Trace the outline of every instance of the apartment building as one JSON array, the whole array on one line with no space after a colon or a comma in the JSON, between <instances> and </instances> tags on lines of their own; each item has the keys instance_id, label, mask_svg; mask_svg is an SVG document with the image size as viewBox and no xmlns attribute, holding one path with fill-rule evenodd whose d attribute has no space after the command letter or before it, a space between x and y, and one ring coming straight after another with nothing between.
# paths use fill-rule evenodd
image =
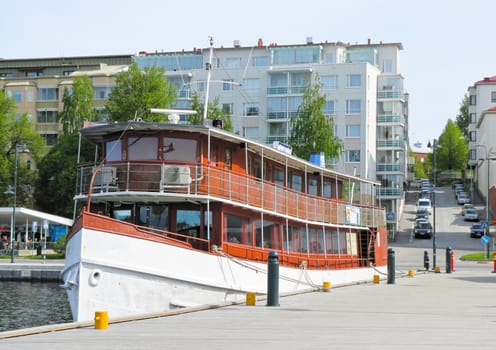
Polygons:
<instances>
[{"instance_id":1,"label":"apartment building","mask_svg":"<svg viewBox=\"0 0 496 350\"><path fill-rule=\"evenodd\" d=\"M494 177L496 169L495 163L496 151L496 139L494 138L493 131L496 127L496 76L492 77L486 77L476 82L468 88L469 100L469 161L469 165L473 171L475 184L479 193L488 200L490 214L496 207L496 193Z\"/></svg>"},{"instance_id":2,"label":"apartment building","mask_svg":"<svg viewBox=\"0 0 496 350\"><path fill-rule=\"evenodd\" d=\"M94 91L94 108L102 111L111 88L115 85L115 75L132 62L132 55L118 55L114 56L69 57L51 58L17 59L0 59L0 88L8 96L13 98L17 106L16 115L27 114L34 123L38 133L43 136L48 147L53 146L57 141L58 137L62 131L62 127L57 121L57 113L63 110L62 100L64 89L71 88L73 77L79 74L87 74L91 79Z\"/></svg>"},{"instance_id":3,"label":"apartment building","mask_svg":"<svg viewBox=\"0 0 496 350\"><path fill-rule=\"evenodd\" d=\"M323 113L332 117L335 125L334 134L343 140L345 150L340 158L331 160L334 169L365 178L377 179L381 184L377 191L388 211L388 219L393 231L402 208L407 169L408 127L408 96L404 90L404 80L399 70L401 43L379 43L353 44L338 42L325 42L315 43L309 37L304 44L282 45L275 43L264 44L262 39L250 46L243 46L236 40L231 47L214 48L209 89L209 101L218 98L220 106L232 116L234 132L263 143L286 142L290 133L290 118L296 115L307 84L321 82L321 93L327 97ZM196 91L202 99L205 95L210 50L206 48L188 51L152 53L140 52L134 59L141 68L157 65L165 67L167 76L175 85L179 92L178 108L189 108L191 94Z\"/></svg>"}]
</instances>

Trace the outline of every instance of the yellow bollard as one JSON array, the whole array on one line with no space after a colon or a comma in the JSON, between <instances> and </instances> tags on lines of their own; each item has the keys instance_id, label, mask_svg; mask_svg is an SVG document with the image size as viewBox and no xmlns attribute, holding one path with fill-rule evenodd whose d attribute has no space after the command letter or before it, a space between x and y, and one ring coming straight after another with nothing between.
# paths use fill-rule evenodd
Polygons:
<instances>
[{"instance_id":1,"label":"yellow bollard","mask_svg":"<svg viewBox=\"0 0 496 350\"><path fill-rule=\"evenodd\" d=\"M108 312L106 311L96 311L94 320L95 322L95 329L99 329L103 330L104 329L108 329Z\"/></svg>"},{"instance_id":2,"label":"yellow bollard","mask_svg":"<svg viewBox=\"0 0 496 350\"><path fill-rule=\"evenodd\" d=\"M380 276L378 275L374 275L373 278L373 283L375 284L379 284L380 282Z\"/></svg>"},{"instance_id":3,"label":"yellow bollard","mask_svg":"<svg viewBox=\"0 0 496 350\"><path fill-rule=\"evenodd\" d=\"M246 295L246 305L249 306L255 306L256 304L256 294L253 292L248 292Z\"/></svg>"},{"instance_id":4,"label":"yellow bollard","mask_svg":"<svg viewBox=\"0 0 496 350\"><path fill-rule=\"evenodd\" d=\"M435 269L435 273L440 273L441 271L441 270L440 266L436 266Z\"/></svg>"},{"instance_id":5,"label":"yellow bollard","mask_svg":"<svg viewBox=\"0 0 496 350\"><path fill-rule=\"evenodd\" d=\"M415 272L413 271L415 270L409 270L408 273L409 278L410 277L414 277Z\"/></svg>"},{"instance_id":6,"label":"yellow bollard","mask_svg":"<svg viewBox=\"0 0 496 350\"><path fill-rule=\"evenodd\" d=\"M325 292L329 292L331 288L331 282L327 281L324 281L323 284L322 290Z\"/></svg>"}]
</instances>

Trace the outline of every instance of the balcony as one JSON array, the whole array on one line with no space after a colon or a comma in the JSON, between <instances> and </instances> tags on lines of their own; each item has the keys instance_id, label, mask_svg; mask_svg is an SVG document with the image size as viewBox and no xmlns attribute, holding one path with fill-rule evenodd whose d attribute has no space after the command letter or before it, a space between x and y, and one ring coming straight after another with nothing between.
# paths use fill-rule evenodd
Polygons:
<instances>
[{"instance_id":1,"label":"balcony","mask_svg":"<svg viewBox=\"0 0 496 350\"><path fill-rule=\"evenodd\" d=\"M380 124L399 124L403 125L405 124L405 120L404 116L398 115L378 115L377 118L377 123Z\"/></svg>"},{"instance_id":2,"label":"balcony","mask_svg":"<svg viewBox=\"0 0 496 350\"><path fill-rule=\"evenodd\" d=\"M267 95L278 95L297 94L304 94L305 91L307 87L305 86L293 86L289 87L271 87L267 88Z\"/></svg>"},{"instance_id":3,"label":"balcony","mask_svg":"<svg viewBox=\"0 0 496 350\"><path fill-rule=\"evenodd\" d=\"M380 99L403 99L404 95L403 91L378 91L377 94L377 98Z\"/></svg>"},{"instance_id":4,"label":"balcony","mask_svg":"<svg viewBox=\"0 0 496 350\"><path fill-rule=\"evenodd\" d=\"M377 164L376 171L379 172L391 172L402 173L404 168L401 164L389 163L379 163L381 164Z\"/></svg>"},{"instance_id":5,"label":"balcony","mask_svg":"<svg viewBox=\"0 0 496 350\"><path fill-rule=\"evenodd\" d=\"M380 139L376 141L376 146L379 150L379 148L396 148L403 149L404 147L404 141L395 139L394 140L388 139Z\"/></svg>"},{"instance_id":6,"label":"balcony","mask_svg":"<svg viewBox=\"0 0 496 350\"><path fill-rule=\"evenodd\" d=\"M389 199L401 197L404 191L400 188L383 187L379 187L376 194L379 198L384 199Z\"/></svg>"}]
</instances>

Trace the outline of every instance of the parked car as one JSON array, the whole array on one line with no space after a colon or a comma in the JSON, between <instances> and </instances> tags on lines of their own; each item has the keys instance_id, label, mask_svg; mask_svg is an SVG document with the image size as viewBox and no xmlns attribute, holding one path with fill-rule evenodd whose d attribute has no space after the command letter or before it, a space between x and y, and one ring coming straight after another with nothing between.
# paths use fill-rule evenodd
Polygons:
<instances>
[{"instance_id":1,"label":"parked car","mask_svg":"<svg viewBox=\"0 0 496 350\"><path fill-rule=\"evenodd\" d=\"M415 220L416 218L416 220L421 218L427 220L427 222L429 218L429 214L427 210L423 209L418 209L416 213Z\"/></svg>"},{"instance_id":2,"label":"parked car","mask_svg":"<svg viewBox=\"0 0 496 350\"><path fill-rule=\"evenodd\" d=\"M420 237L425 238L429 238L429 240L432 236L432 226L430 222L426 221L418 221L414 227L414 230L415 238L419 238Z\"/></svg>"},{"instance_id":3,"label":"parked car","mask_svg":"<svg viewBox=\"0 0 496 350\"><path fill-rule=\"evenodd\" d=\"M464 216L466 211L469 209L475 209L475 206L471 203L467 203L463 204L461 212L462 216Z\"/></svg>"},{"instance_id":4,"label":"parked car","mask_svg":"<svg viewBox=\"0 0 496 350\"><path fill-rule=\"evenodd\" d=\"M470 231L470 237L475 238L479 238L486 234L486 230L485 226L480 223L476 223L472 225Z\"/></svg>"},{"instance_id":5,"label":"parked car","mask_svg":"<svg viewBox=\"0 0 496 350\"><path fill-rule=\"evenodd\" d=\"M474 208L469 208L471 209L467 209L464 216L464 220L467 221L478 221L480 220L480 216L478 211Z\"/></svg>"},{"instance_id":6,"label":"parked car","mask_svg":"<svg viewBox=\"0 0 496 350\"><path fill-rule=\"evenodd\" d=\"M431 202L430 199L426 198L420 198L417 202L417 209L423 209L425 210L430 214L432 210Z\"/></svg>"},{"instance_id":7,"label":"parked car","mask_svg":"<svg viewBox=\"0 0 496 350\"><path fill-rule=\"evenodd\" d=\"M462 192L458 194L457 200L458 204L463 204L470 203L470 198L467 193L463 192Z\"/></svg>"}]
</instances>

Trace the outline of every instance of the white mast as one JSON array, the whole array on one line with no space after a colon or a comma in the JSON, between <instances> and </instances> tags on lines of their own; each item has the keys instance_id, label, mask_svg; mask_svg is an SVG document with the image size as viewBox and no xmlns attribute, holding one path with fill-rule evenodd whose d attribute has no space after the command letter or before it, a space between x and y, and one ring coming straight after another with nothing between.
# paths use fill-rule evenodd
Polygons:
<instances>
[{"instance_id":1,"label":"white mast","mask_svg":"<svg viewBox=\"0 0 496 350\"><path fill-rule=\"evenodd\" d=\"M208 64L207 62L205 67L207 71L206 93L205 95L204 110L203 120L204 124L206 124L208 108L209 93L212 63L213 53L213 37L209 35L210 45L209 61Z\"/></svg>"}]
</instances>

